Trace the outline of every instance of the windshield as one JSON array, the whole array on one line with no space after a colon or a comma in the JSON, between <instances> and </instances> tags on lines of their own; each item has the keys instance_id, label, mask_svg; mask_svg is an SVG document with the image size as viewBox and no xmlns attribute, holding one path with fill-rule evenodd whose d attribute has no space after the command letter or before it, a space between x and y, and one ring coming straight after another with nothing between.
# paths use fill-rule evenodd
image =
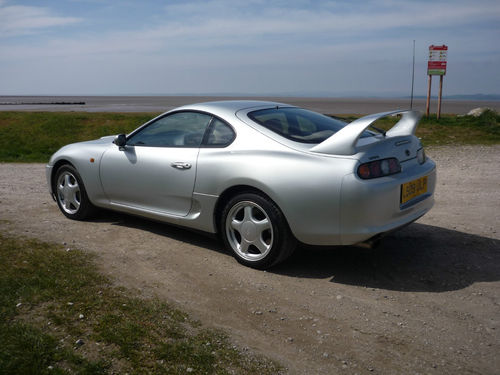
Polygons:
<instances>
[{"instance_id":1,"label":"windshield","mask_svg":"<svg viewBox=\"0 0 500 375\"><path fill-rule=\"evenodd\" d=\"M268 109L254 111L247 114L253 121L282 136L297 142L317 144L322 142L347 125L347 123L321 114L300 108L288 107L281 108L277 107ZM363 132L362 137L372 136L371 132Z\"/></svg>"}]
</instances>

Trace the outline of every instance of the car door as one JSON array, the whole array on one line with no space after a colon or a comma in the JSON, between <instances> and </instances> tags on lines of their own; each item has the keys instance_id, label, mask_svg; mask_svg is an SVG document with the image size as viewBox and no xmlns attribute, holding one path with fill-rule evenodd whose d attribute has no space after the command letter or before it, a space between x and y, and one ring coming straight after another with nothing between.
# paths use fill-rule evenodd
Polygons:
<instances>
[{"instance_id":1,"label":"car door","mask_svg":"<svg viewBox=\"0 0 500 375\"><path fill-rule=\"evenodd\" d=\"M196 176L197 160L199 149L207 127L212 117L207 114L189 111L183 111L169 114L154 121L129 136L125 146L121 147L113 145L103 155L100 167L100 176L104 192L112 204L120 205L136 209L181 216L187 215L191 207L193 190Z\"/></svg>"}]
</instances>

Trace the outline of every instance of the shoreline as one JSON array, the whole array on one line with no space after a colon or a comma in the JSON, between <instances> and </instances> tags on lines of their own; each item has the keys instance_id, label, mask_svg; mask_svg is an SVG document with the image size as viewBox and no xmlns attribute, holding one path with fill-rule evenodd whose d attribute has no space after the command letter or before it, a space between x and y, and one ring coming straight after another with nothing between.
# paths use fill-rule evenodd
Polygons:
<instances>
[{"instance_id":1,"label":"shoreline","mask_svg":"<svg viewBox=\"0 0 500 375\"><path fill-rule=\"evenodd\" d=\"M368 114L399 109L409 109L411 101L407 98L335 98L248 96L18 96L0 96L0 111L20 111L37 112L41 111L56 112L74 111L85 112L148 112L155 113L164 112L187 104L210 101L227 100L265 100L279 102L301 107L325 114ZM453 114L464 115L474 108L487 107L500 112L500 101L482 100L442 99L442 114ZM426 99L419 98L413 100L413 109L425 112ZM437 99L432 99L430 105L430 112L435 113L437 109Z\"/></svg>"}]
</instances>

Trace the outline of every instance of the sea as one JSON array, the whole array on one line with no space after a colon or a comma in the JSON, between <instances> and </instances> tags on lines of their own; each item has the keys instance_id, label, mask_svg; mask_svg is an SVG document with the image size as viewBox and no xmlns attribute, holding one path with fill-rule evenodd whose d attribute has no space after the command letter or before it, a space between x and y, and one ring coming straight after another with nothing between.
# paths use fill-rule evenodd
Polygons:
<instances>
[{"instance_id":1,"label":"sea","mask_svg":"<svg viewBox=\"0 0 500 375\"><path fill-rule=\"evenodd\" d=\"M0 96L0 111L63 111L86 112L133 112L162 113L186 104L224 100L269 100L301 107L325 114L336 115L356 114L361 115L395 110L412 109L425 112L426 106L426 99L418 98L411 102L409 98L324 98L302 97L210 96ZM441 107L441 114L453 114L464 115L473 109L486 107L500 112L500 101L443 99ZM430 103L430 113L437 113L437 99L433 98Z\"/></svg>"}]
</instances>

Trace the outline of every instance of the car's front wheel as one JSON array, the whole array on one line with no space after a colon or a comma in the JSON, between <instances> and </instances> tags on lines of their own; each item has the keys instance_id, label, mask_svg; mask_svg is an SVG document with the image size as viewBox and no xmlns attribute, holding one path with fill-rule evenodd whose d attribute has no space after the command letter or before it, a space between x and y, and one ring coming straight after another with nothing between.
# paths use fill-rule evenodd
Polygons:
<instances>
[{"instance_id":1,"label":"car's front wheel","mask_svg":"<svg viewBox=\"0 0 500 375\"><path fill-rule=\"evenodd\" d=\"M252 193L244 193L234 197L227 202L222 214L221 233L226 246L230 249L238 262L250 267L260 269L266 269L288 258L296 247L296 241L289 228L283 214L273 201L258 194Z\"/></svg>"},{"instance_id":2,"label":"car's front wheel","mask_svg":"<svg viewBox=\"0 0 500 375\"><path fill-rule=\"evenodd\" d=\"M95 208L88 198L84 185L80 176L77 171L73 166L67 164L60 167L56 172L54 184L54 192L56 196L56 200L59 208L66 217L76 220L83 220L94 214Z\"/></svg>"}]
</instances>

